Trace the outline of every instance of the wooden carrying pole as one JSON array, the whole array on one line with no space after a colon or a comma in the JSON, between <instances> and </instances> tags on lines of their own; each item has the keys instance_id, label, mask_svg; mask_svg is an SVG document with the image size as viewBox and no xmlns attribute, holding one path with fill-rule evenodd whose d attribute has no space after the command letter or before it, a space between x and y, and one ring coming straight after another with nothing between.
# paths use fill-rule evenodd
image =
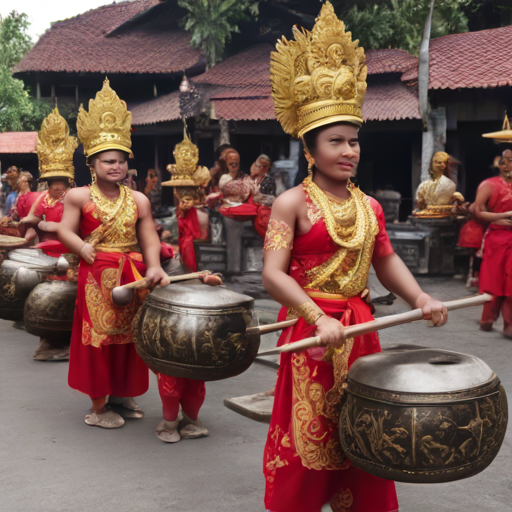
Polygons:
<instances>
[{"instance_id":1,"label":"wooden carrying pole","mask_svg":"<svg viewBox=\"0 0 512 512\"><path fill-rule=\"evenodd\" d=\"M349 326L345 328L345 337L347 338L359 336L387 328L424 319L423 314L421 309L416 309L407 312L383 317L361 324ZM323 345L319 336L315 336L294 342L269 350L257 353L257 356L263 356L303 350ZM448 311L469 307L478 306L492 299L492 296L488 294L483 294L443 303ZM294 322L292 320L287 322ZM274 326L279 324L273 324Z\"/></svg>"}]
</instances>

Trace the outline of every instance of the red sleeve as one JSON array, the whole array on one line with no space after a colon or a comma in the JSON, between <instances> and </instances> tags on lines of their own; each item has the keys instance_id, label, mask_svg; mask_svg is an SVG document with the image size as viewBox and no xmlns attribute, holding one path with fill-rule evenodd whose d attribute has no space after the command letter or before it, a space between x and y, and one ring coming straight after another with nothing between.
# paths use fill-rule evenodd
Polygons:
<instances>
[{"instance_id":1,"label":"red sleeve","mask_svg":"<svg viewBox=\"0 0 512 512\"><path fill-rule=\"evenodd\" d=\"M42 197L38 199L38 203L34 211L34 215L42 219L45 213L44 204L44 198Z\"/></svg>"},{"instance_id":2,"label":"red sleeve","mask_svg":"<svg viewBox=\"0 0 512 512\"><path fill-rule=\"evenodd\" d=\"M379 228L379 232L377 234L375 238L375 244L373 254L372 261L376 258L384 257L395 252L389 239L386 229L385 223L385 219L383 211L381 205L374 199L370 197L369 200L372 208L376 216Z\"/></svg>"}]
</instances>

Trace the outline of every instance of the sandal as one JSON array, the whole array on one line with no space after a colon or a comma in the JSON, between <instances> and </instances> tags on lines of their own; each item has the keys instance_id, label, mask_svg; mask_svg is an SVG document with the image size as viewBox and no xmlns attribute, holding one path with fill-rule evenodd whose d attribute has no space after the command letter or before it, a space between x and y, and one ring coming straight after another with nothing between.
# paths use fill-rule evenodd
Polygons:
<instances>
[{"instance_id":1,"label":"sandal","mask_svg":"<svg viewBox=\"0 0 512 512\"><path fill-rule=\"evenodd\" d=\"M183 411L183 419L180 423L179 432L182 438L189 439L193 439L208 436L210 432L207 430L199 419L193 420L189 417Z\"/></svg>"},{"instance_id":2,"label":"sandal","mask_svg":"<svg viewBox=\"0 0 512 512\"><path fill-rule=\"evenodd\" d=\"M175 443L181 440L180 434L177 429L180 420L176 419L175 421L170 421L162 420L155 429L155 433L158 438L163 441L167 443Z\"/></svg>"},{"instance_id":3,"label":"sandal","mask_svg":"<svg viewBox=\"0 0 512 512\"><path fill-rule=\"evenodd\" d=\"M102 414L98 414L93 411L85 417L85 423L91 426L96 426L107 429L113 429L122 427L125 423L124 419L118 414L112 410L108 410L108 411Z\"/></svg>"},{"instance_id":4,"label":"sandal","mask_svg":"<svg viewBox=\"0 0 512 512\"><path fill-rule=\"evenodd\" d=\"M132 419L139 419L144 417L144 413L142 409L138 406L132 398L116 397L110 396L109 398L108 405L112 408L116 410L125 418Z\"/></svg>"}]
</instances>

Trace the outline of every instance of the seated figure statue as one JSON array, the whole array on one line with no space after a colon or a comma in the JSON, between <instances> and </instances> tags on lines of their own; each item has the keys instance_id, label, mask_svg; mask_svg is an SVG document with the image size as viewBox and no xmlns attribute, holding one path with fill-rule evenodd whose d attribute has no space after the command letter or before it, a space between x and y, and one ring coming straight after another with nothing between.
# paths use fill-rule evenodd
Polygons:
<instances>
[{"instance_id":1,"label":"seated figure statue","mask_svg":"<svg viewBox=\"0 0 512 512\"><path fill-rule=\"evenodd\" d=\"M430 179L420 184L416 193L416 207L413 213L414 216L427 218L436 218L449 217L457 214L457 206L464 202L464 197L460 193L456 191L456 184L445 175L447 170L450 156L444 152L438 152L433 155L429 171Z\"/></svg>"}]
</instances>

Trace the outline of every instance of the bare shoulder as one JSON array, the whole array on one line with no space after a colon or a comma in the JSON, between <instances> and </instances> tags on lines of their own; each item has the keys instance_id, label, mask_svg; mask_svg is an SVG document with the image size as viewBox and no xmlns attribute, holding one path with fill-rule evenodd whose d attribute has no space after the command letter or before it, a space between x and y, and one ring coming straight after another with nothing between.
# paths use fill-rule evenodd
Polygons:
<instances>
[{"instance_id":1,"label":"bare shoulder","mask_svg":"<svg viewBox=\"0 0 512 512\"><path fill-rule=\"evenodd\" d=\"M280 210L285 209L295 209L299 208L305 204L305 193L301 184L286 191L277 197L273 204L273 208L276 208Z\"/></svg>"},{"instance_id":2,"label":"bare shoulder","mask_svg":"<svg viewBox=\"0 0 512 512\"><path fill-rule=\"evenodd\" d=\"M90 191L89 187L85 186L86 187L80 187L71 189L67 191L65 198L65 202L77 206L82 207L89 201L90 197Z\"/></svg>"},{"instance_id":3,"label":"bare shoulder","mask_svg":"<svg viewBox=\"0 0 512 512\"><path fill-rule=\"evenodd\" d=\"M129 190L133 197L137 203L138 205L140 201L140 203L143 204L150 204L148 199L145 194L141 193L141 192L130 189Z\"/></svg>"}]
</instances>

